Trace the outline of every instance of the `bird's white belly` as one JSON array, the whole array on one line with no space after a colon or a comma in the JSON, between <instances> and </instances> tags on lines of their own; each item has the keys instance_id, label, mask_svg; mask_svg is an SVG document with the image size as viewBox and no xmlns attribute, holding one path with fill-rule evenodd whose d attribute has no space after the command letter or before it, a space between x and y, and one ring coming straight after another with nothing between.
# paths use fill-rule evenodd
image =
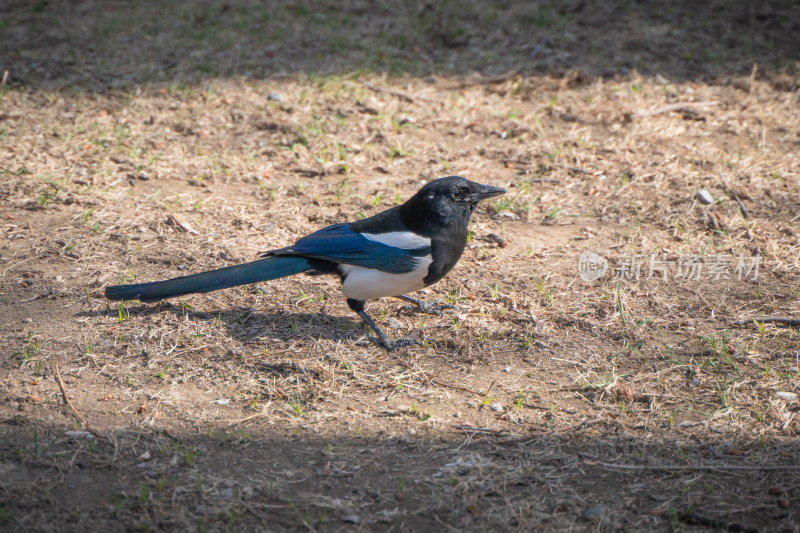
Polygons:
<instances>
[{"instance_id":1,"label":"bird's white belly","mask_svg":"<svg viewBox=\"0 0 800 533\"><path fill-rule=\"evenodd\" d=\"M411 272L400 274L387 273L372 269L349 265L340 265L340 269L344 275L343 290L344 296L349 299L368 300L391 296L396 296L419 290L425 286L424 279L428 273L428 268L432 261L431 256L418 258L417 267Z\"/></svg>"}]
</instances>

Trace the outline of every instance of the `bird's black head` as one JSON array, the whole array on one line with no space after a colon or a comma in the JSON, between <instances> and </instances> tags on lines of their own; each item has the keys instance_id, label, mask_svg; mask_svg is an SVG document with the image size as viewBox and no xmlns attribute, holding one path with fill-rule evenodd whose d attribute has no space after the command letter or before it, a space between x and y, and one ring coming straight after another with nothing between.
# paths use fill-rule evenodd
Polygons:
<instances>
[{"instance_id":1,"label":"bird's black head","mask_svg":"<svg viewBox=\"0 0 800 533\"><path fill-rule=\"evenodd\" d=\"M450 176L431 181L424 186L410 199L403 205L404 218L434 221L439 224L466 223L479 201L506 193L506 189L477 183L458 176Z\"/></svg>"}]
</instances>

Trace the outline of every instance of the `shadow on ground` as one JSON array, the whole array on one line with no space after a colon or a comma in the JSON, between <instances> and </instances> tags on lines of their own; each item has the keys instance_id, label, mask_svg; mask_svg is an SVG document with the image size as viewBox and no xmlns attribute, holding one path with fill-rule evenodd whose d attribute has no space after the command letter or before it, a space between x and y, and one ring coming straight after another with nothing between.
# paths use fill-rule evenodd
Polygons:
<instances>
[{"instance_id":1,"label":"shadow on ground","mask_svg":"<svg viewBox=\"0 0 800 533\"><path fill-rule=\"evenodd\" d=\"M789 89L795 81L781 73L795 71L800 47L800 3L788 1L648 1L610 0L596 3L579 0L528 2L491 1L415 2L330 1L264 2L243 0L227 2L99 2L95 1L41 2L6 2L0 29L0 70L9 69L11 86L100 90L152 82L181 83L201 81L207 77L272 78L287 74L336 74L372 71L419 76L434 74L461 76L474 73L490 76L515 71L527 76L546 74L564 78L569 82L628 74L635 70L647 75L661 74L675 82L691 79L707 80L750 74L758 62L758 73Z\"/></svg>"},{"instance_id":2,"label":"shadow on ground","mask_svg":"<svg viewBox=\"0 0 800 533\"><path fill-rule=\"evenodd\" d=\"M354 423L345 422L339 435L317 435L314 419L324 412L284 417L276 422L287 430L285 439L260 438L258 426L268 419L256 416L232 426L208 426L190 436L179 436L156 425L139 430L103 428L112 439L87 439L85 433L66 434L63 423L40 424L36 430L18 428L31 413L24 412L3 423L1 523L15 531L78 530L84 522L114 530L164 530L195 525L198 530L309 531L373 530L422 531L443 527L461 530L515 530L535 522L540 531L593 528L601 530L643 530L701 526L737 531L788 530L798 521L797 507L789 501L786 490L797 485L800 448L795 440L769 441L746 439L727 441L714 436L682 434L681 430L633 430L608 417L569 431L543 432L520 438L469 430L440 433L432 421L418 421L409 413L393 415L410 418L408 433L363 437ZM59 515L64 523L48 522Z\"/></svg>"}]
</instances>

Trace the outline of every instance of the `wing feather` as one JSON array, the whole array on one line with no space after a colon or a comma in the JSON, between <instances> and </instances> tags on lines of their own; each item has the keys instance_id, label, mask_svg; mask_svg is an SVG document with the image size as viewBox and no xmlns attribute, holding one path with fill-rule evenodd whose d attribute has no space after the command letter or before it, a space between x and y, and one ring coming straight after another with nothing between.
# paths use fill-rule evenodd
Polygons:
<instances>
[{"instance_id":1,"label":"wing feather","mask_svg":"<svg viewBox=\"0 0 800 533\"><path fill-rule=\"evenodd\" d=\"M413 271L419 263L419 258L430 254L430 246L407 249L389 245L366 238L352 231L346 223L329 226L300 239L292 246L268 252L263 255L285 255L300 256L367 268L389 273L400 274Z\"/></svg>"}]
</instances>

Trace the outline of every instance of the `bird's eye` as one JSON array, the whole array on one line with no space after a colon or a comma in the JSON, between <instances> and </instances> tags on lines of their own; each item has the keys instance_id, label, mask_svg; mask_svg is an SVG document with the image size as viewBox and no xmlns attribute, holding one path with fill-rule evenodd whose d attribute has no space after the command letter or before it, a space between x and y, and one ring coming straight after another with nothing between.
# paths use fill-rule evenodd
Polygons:
<instances>
[{"instance_id":1,"label":"bird's eye","mask_svg":"<svg viewBox=\"0 0 800 533\"><path fill-rule=\"evenodd\" d=\"M456 199L460 201L465 201L468 197L468 193L469 193L468 189L464 188L460 188L456 191L455 195Z\"/></svg>"}]
</instances>

